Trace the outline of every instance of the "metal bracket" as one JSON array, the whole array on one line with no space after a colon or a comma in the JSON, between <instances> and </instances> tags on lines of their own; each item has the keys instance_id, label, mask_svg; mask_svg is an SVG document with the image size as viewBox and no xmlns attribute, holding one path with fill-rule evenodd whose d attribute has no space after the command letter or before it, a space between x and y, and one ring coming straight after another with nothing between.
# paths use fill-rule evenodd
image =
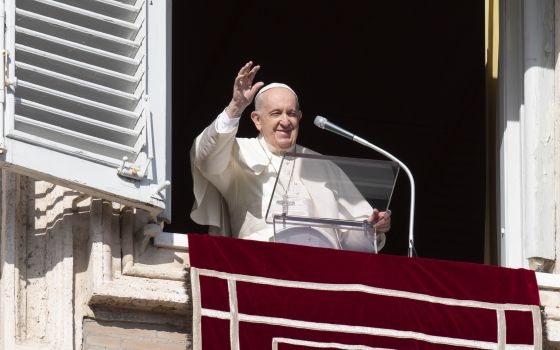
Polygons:
<instances>
[{"instance_id":1,"label":"metal bracket","mask_svg":"<svg viewBox=\"0 0 560 350\"><path fill-rule=\"evenodd\" d=\"M151 239L156 237L160 235L163 230L163 225L164 225L163 221L159 220L152 220L144 225L143 229L142 227L143 238L140 244L140 253L145 252L149 244Z\"/></svg>"},{"instance_id":2,"label":"metal bracket","mask_svg":"<svg viewBox=\"0 0 560 350\"><path fill-rule=\"evenodd\" d=\"M158 186L158 187L154 193L154 195L159 195L157 196L163 197L163 196L162 192L171 185L171 182L168 180L166 180Z\"/></svg>"},{"instance_id":3,"label":"metal bracket","mask_svg":"<svg viewBox=\"0 0 560 350\"><path fill-rule=\"evenodd\" d=\"M123 157L121 166L117 170L118 175L136 180L141 180L146 177L148 168L152 158L148 158L145 163L143 167L131 163L127 163L129 157Z\"/></svg>"},{"instance_id":4,"label":"metal bracket","mask_svg":"<svg viewBox=\"0 0 560 350\"><path fill-rule=\"evenodd\" d=\"M158 221L153 221L146 224L143 228L143 233L145 237L153 238L158 236L163 230L164 222L161 220L156 220Z\"/></svg>"},{"instance_id":5,"label":"metal bracket","mask_svg":"<svg viewBox=\"0 0 560 350\"><path fill-rule=\"evenodd\" d=\"M8 87L9 88L14 92L18 84L18 78L14 76L11 80L9 77L8 63L8 59L10 54L8 50L2 50L2 52L4 63L4 86Z\"/></svg>"}]
</instances>

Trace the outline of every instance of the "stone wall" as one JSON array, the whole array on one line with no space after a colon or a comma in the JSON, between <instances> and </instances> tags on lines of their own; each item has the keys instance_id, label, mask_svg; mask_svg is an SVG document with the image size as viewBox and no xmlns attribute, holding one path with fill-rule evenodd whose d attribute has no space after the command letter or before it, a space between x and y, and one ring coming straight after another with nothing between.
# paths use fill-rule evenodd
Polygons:
<instances>
[{"instance_id":1,"label":"stone wall","mask_svg":"<svg viewBox=\"0 0 560 350\"><path fill-rule=\"evenodd\" d=\"M133 329L143 334L146 344L160 344L154 348L189 348L190 318L189 286L186 277L188 262L188 252L182 249L164 249L155 247L150 238L144 235L145 226L155 220L145 212L85 195L44 181L38 181L3 170L1 174L1 189L0 258L1 262L0 297L0 349L45 349L62 350L102 347L99 342L102 329L107 342L119 343L121 347L133 349L133 337L122 334L124 329Z\"/></svg>"},{"instance_id":2,"label":"stone wall","mask_svg":"<svg viewBox=\"0 0 560 350\"><path fill-rule=\"evenodd\" d=\"M191 342L186 329L168 324L155 324L134 322L112 321L104 321L87 318L83 323L83 350L118 350L122 349L135 350L182 350L191 349Z\"/></svg>"},{"instance_id":3,"label":"stone wall","mask_svg":"<svg viewBox=\"0 0 560 350\"><path fill-rule=\"evenodd\" d=\"M540 298L542 309L544 349L547 350L560 350L560 290L552 288L542 287L540 289Z\"/></svg>"}]
</instances>

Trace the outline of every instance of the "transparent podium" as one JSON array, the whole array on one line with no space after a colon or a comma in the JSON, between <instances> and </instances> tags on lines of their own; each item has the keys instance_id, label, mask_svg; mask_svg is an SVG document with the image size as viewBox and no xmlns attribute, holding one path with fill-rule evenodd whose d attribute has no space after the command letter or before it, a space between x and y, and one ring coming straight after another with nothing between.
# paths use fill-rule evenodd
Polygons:
<instances>
[{"instance_id":1,"label":"transparent podium","mask_svg":"<svg viewBox=\"0 0 560 350\"><path fill-rule=\"evenodd\" d=\"M273 225L275 242L279 242L337 249L377 253L379 245L384 243L384 236L376 234L374 227L367 220L375 208L383 211L388 210L399 169L397 163L390 161L328 156L313 154L287 153L283 157L266 214L266 222Z\"/></svg>"}]
</instances>

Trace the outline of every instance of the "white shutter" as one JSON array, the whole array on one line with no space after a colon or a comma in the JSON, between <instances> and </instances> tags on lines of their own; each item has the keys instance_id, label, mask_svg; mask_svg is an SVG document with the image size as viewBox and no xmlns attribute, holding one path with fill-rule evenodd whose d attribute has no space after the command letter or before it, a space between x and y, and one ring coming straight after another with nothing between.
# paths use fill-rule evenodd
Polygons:
<instances>
[{"instance_id":1,"label":"white shutter","mask_svg":"<svg viewBox=\"0 0 560 350\"><path fill-rule=\"evenodd\" d=\"M99 196L158 212L169 204L170 190L165 188L166 180L170 179L170 63L170 0L4 0L5 12L4 60L0 64L0 72L5 71L5 85L0 98L4 103L2 136L3 166L38 178L42 178Z\"/></svg>"}]
</instances>

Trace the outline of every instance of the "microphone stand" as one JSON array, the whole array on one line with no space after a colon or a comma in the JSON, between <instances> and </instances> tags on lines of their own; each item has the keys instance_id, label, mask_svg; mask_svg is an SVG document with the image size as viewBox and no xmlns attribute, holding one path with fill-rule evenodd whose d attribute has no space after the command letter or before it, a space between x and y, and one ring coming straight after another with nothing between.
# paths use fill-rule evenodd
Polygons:
<instances>
[{"instance_id":1,"label":"microphone stand","mask_svg":"<svg viewBox=\"0 0 560 350\"><path fill-rule=\"evenodd\" d=\"M410 212L409 232L408 251L408 256L413 257L415 252L414 245L414 235L413 231L414 225L415 197L415 183L411 172L407 166L396 157L383 149L352 133L330 122L325 118L321 116L316 116L313 123L318 127L335 133L376 151L398 164L406 173L409 179L411 189Z\"/></svg>"},{"instance_id":2,"label":"microphone stand","mask_svg":"<svg viewBox=\"0 0 560 350\"><path fill-rule=\"evenodd\" d=\"M407 175L409 179L411 192L410 195L410 212L409 231L408 254L409 258L414 256L414 222L415 200L415 183L411 172L407 166L397 158L388 152L381 148L356 135L352 135L352 140L362 145L372 149L382 154L388 158L395 162L404 170Z\"/></svg>"}]
</instances>

